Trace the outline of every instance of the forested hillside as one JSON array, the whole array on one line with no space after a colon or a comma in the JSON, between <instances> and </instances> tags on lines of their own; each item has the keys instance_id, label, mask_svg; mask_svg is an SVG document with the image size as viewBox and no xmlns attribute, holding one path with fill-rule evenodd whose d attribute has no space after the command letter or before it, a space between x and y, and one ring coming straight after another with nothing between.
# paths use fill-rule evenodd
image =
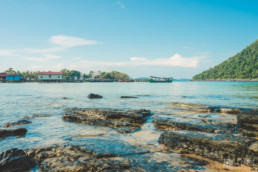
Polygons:
<instances>
[{"instance_id":1,"label":"forested hillside","mask_svg":"<svg viewBox=\"0 0 258 172\"><path fill-rule=\"evenodd\" d=\"M239 53L223 62L220 64L201 73L194 76L192 80L216 80L239 79L239 80L243 79L245 80L258 79L258 39L250 45L248 46Z\"/></svg>"}]
</instances>

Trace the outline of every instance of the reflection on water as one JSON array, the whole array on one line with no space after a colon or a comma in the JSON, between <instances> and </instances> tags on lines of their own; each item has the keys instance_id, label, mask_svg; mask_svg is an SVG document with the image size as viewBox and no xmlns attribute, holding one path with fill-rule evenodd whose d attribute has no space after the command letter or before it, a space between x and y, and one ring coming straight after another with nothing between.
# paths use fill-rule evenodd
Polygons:
<instances>
[{"instance_id":1,"label":"reflection on water","mask_svg":"<svg viewBox=\"0 0 258 172\"><path fill-rule=\"evenodd\" d=\"M92 126L84 124L65 122L61 118L66 108L76 107L83 108L91 107L100 108L144 109L150 109L156 114L177 114L199 116L195 112L185 112L170 105L172 102L176 102L196 104L203 104L209 106L222 106L244 108L258 108L258 82L175 82L166 84L162 83L153 84L147 83L75 83L45 84L33 83L11 84L0 84L0 127L3 128L4 123L17 121L25 116L30 116L33 114L50 114L50 117L30 119L32 124L21 126L28 129L26 136L20 138L10 137L0 140L0 152L13 147L24 148L33 148L45 145L64 143L71 140L74 136L85 135L91 136L95 135L104 138L108 138L119 139L137 145L157 145L157 140L160 134L151 123L154 117L149 118L140 131L129 134L120 134L111 128L105 127ZM86 97L90 93L95 93L103 95L104 99L91 100ZM137 99L120 99L120 96L137 96ZM66 97L69 99L62 99Z\"/></svg>"}]
</instances>

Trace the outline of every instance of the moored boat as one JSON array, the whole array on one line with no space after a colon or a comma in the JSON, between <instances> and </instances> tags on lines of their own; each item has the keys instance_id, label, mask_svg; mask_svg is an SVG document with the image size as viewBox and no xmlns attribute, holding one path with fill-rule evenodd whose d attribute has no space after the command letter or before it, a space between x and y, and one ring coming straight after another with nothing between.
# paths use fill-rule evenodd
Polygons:
<instances>
[{"instance_id":1,"label":"moored boat","mask_svg":"<svg viewBox=\"0 0 258 172\"><path fill-rule=\"evenodd\" d=\"M167 77L169 78L162 77L158 77L150 76L149 80L147 80L151 83L171 83L173 81L173 77Z\"/></svg>"}]
</instances>

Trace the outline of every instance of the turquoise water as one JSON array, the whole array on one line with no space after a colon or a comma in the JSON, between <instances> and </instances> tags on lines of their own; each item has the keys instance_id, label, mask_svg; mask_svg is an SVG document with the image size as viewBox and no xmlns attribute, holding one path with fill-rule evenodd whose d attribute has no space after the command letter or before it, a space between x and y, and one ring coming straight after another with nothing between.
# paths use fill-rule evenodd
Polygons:
<instances>
[{"instance_id":1,"label":"turquoise water","mask_svg":"<svg viewBox=\"0 0 258 172\"><path fill-rule=\"evenodd\" d=\"M258 108L258 82L232 82L184 82L162 83L58 83L60 84L52 83L48 84L42 83L4 83L0 84L0 128L3 128L4 123L17 121L25 116L30 116L33 114L48 114L52 116L48 117L31 119L32 123L24 126L16 126L11 128L16 128L23 127L29 129L25 137L18 138L14 137L10 137L0 140L0 152L15 147L21 148L25 149L54 144L64 143L70 140L74 136L82 134L104 134L104 137L120 139L137 144L146 144L157 143L160 132L156 130L151 122L156 114L176 113L177 111L171 104L171 102L177 102L198 104L202 104L212 106L219 106L243 108ZM101 108L106 107L111 108L134 109L149 109L154 112L154 116L150 118L140 131L125 135L117 133L115 130L105 127L91 126L90 125L65 122L61 118L66 108L72 107L97 107ZM104 99L91 100L86 97L90 93L95 93L103 95ZM138 99L120 99L120 96L138 96ZM66 97L69 99L62 99Z\"/></svg>"}]
</instances>

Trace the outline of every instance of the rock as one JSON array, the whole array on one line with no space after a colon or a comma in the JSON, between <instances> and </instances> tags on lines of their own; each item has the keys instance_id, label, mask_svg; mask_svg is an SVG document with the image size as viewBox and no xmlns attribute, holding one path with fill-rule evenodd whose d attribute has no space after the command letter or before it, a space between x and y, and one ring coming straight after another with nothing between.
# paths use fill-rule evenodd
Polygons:
<instances>
[{"instance_id":1,"label":"rock","mask_svg":"<svg viewBox=\"0 0 258 172\"><path fill-rule=\"evenodd\" d=\"M2 172L6 172L23 171L28 171L35 166L35 162L34 164L25 153L24 151L16 148L15 148L8 150L0 154L0 171Z\"/></svg>"},{"instance_id":2,"label":"rock","mask_svg":"<svg viewBox=\"0 0 258 172\"><path fill-rule=\"evenodd\" d=\"M69 99L67 97L63 97L63 99Z\"/></svg>"},{"instance_id":3,"label":"rock","mask_svg":"<svg viewBox=\"0 0 258 172\"><path fill-rule=\"evenodd\" d=\"M132 145L128 143L118 140L108 139L84 138L80 140L79 138L74 138L74 140L67 146L58 145L45 148L34 149L29 152L29 157L37 162L40 171L110 171L179 171L181 170L188 171L191 169L196 169L205 171L205 169L202 165L195 161L173 154L171 156L171 153L167 154L159 152L150 152L148 149Z\"/></svg>"},{"instance_id":4,"label":"rock","mask_svg":"<svg viewBox=\"0 0 258 172\"><path fill-rule=\"evenodd\" d=\"M179 116L171 116L169 117L156 117L153 122L153 123L157 129L166 131L181 130L182 130L203 131L213 133L234 133L234 132L236 125L232 123L218 123L212 120L206 121L200 118L183 117Z\"/></svg>"},{"instance_id":5,"label":"rock","mask_svg":"<svg viewBox=\"0 0 258 172\"><path fill-rule=\"evenodd\" d=\"M143 110L145 109L137 110L130 110L126 111L118 109L102 109L92 108L88 108L86 109L85 109L70 111L63 116L63 119L67 121L78 122L93 125L107 126L118 130L119 132L123 133L127 133L135 131L141 128L142 124L146 122L146 117L151 115L151 114L150 110Z\"/></svg>"},{"instance_id":6,"label":"rock","mask_svg":"<svg viewBox=\"0 0 258 172\"><path fill-rule=\"evenodd\" d=\"M103 96L96 94L94 94L92 93L88 95L88 98L91 99L96 99L103 98Z\"/></svg>"},{"instance_id":7,"label":"rock","mask_svg":"<svg viewBox=\"0 0 258 172\"><path fill-rule=\"evenodd\" d=\"M28 116L27 116L26 116L21 119L27 120L32 118Z\"/></svg>"},{"instance_id":8,"label":"rock","mask_svg":"<svg viewBox=\"0 0 258 172\"><path fill-rule=\"evenodd\" d=\"M218 108L218 112L222 113L231 114L238 114L242 112L243 112L243 110L236 108L226 108L220 107L222 108Z\"/></svg>"},{"instance_id":9,"label":"rock","mask_svg":"<svg viewBox=\"0 0 258 172\"><path fill-rule=\"evenodd\" d=\"M20 128L16 129L11 129L13 130L7 129L0 129L0 138L4 138L10 136L14 136L18 137L23 136L27 133L27 129L23 128Z\"/></svg>"},{"instance_id":10,"label":"rock","mask_svg":"<svg viewBox=\"0 0 258 172\"><path fill-rule=\"evenodd\" d=\"M193 111L205 113L210 113L214 112L218 113L233 114L238 114L246 110L247 109L233 108L227 107L213 106L209 106L198 104L185 103L177 102L172 102L171 105L177 107L191 111Z\"/></svg>"},{"instance_id":11,"label":"rock","mask_svg":"<svg viewBox=\"0 0 258 172\"><path fill-rule=\"evenodd\" d=\"M42 114L44 115L40 114L33 114L31 118L33 118L31 119L38 118L49 117L52 116L48 114L46 115Z\"/></svg>"},{"instance_id":12,"label":"rock","mask_svg":"<svg viewBox=\"0 0 258 172\"><path fill-rule=\"evenodd\" d=\"M31 121L25 120L19 120L19 121L11 123L6 123L4 126L4 128L6 128L19 125L24 125L32 123Z\"/></svg>"},{"instance_id":13,"label":"rock","mask_svg":"<svg viewBox=\"0 0 258 172\"><path fill-rule=\"evenodd\" d=\"M139 97L133 96L122 96L119 98L137 98Z\"/></svg>"},{"instance_id":14,"label":"rock","mask_svg":"<svg viewBox=\"0 0 258 172\"><path fill-rule=\"evenodd\" d=\"M239 127L238 130L239 132L244 134L245 135L253 137L258 137L258 109L254 110L245 111L238 115L237 118Z\"/></svg>"},{"instance_id":15,"label":"rock","mask_svg":"<svg viewBox=\"0 0 258 172\"><path fill-rule=\"evenodd\" d=\"M159 143L163 144L169 149L175 149L180 150L187 153L192 153L224 163L228 165L232 165L243 164L250 166L254 166L253 162L255 158L254 154L249 148L256 140L251 138L239 136L240 135L224 134L220 134L208 133L196 131L167 131L161 134L159 139Z\"/></svg>"},{"instance_id":16,"label":"rock","mask_svg":"<svg viewBox=\"0 0 258 172\"><path fill-rule=\"evenodd\" d=\"M255 142L250 146L248 150L252 155L254 157L253 162L254 169L255 167L258 171L258 141Z\"/></svg>"}]
</instances>

